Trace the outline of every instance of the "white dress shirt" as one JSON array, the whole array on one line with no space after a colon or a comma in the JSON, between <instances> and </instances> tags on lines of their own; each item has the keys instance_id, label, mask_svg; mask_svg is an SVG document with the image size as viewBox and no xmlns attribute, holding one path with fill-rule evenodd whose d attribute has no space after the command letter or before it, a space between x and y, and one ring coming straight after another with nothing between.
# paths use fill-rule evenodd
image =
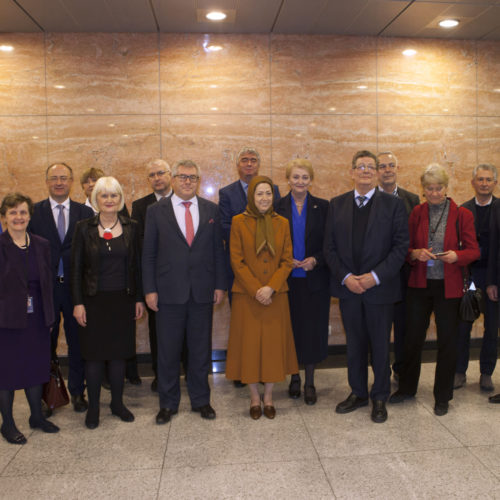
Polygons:
<instances>
[{"instance_id":1,"label":"white dress shirt","mask_svg":"<svg viewBox=\"0 0 500 500\"><path fill-rule=\"evenodd\" d=\"M198 200L196 196L195 196L189 200L183 200L174 193L171 198L173 208L177 222L185 238L186 236L186 231L185 218L186 208L182 203L185 201L191 202L191 206L189 208L193 222L194 234L195 236L199 225L199 215Z\"/></svg>"},{"instance_id":2,"label":"white dress shirt","mask_svg":"<svg viewBox=\"0 0 500 500\"><path fill-rule=\"evenodd\" d=\"M56 228L58 227L59 208L57 208L60 204L64 206L63 212L65 221L65 234L67 233L69 225L70 198L68 197L63 203L59 203L50 197L49 199Z\"/></svg>"}]
</instances>

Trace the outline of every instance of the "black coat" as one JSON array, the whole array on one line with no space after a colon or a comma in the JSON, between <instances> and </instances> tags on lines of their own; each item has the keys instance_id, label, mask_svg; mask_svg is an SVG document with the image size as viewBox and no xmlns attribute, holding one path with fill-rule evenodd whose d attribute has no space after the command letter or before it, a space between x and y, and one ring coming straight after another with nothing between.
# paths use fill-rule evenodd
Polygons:
<instances>
[{"instance_id":1,"label":"black coat","mask_svg":"<svg viewBox=\"0 0 500 500\"><path fill-rule=\"evenodd\" d=\"M99 268L99 243L98 216L93 217L77 223L73 239L71 261L71 285L73 301L75 305L83 304L83 296L95 296L98 290ZM140 246L139 242L138 225L134 220L118 215L122 226L125 246L127 250L127 265L126 290L129 295L134 296L138 302L143 300L142 288L141 265Z\"/></svg>"}]
</instances>

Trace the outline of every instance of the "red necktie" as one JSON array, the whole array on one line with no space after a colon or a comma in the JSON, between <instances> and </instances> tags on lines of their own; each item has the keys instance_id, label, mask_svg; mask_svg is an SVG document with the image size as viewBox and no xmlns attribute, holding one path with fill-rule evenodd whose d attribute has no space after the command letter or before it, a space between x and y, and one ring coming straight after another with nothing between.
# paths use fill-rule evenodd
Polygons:
<instances>
[{"instance_id":1,"label":"red necktie","mask_svg":"<svg viewBox=\"0 0 500 500\"><path fill-rule=\"evenodd\" d=\"M189 207L190 207L192 203L188 201L184 201L186 202L182 202L186 209L185 214L186 237L187 242L190 247L194 238L194 227L191 213Z\"/></svg>"}]
</instances>

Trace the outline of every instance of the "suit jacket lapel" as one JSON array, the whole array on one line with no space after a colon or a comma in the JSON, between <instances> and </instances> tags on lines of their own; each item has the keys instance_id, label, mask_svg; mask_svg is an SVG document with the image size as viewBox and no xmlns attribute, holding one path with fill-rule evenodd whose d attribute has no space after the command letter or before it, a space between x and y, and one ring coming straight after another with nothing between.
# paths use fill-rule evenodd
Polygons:
<instances>
[{"instance_id":1,"label":"suit jacket lapel","mask_svg":"<svg viewBox=\"0 0 500 500\"><path fill-rule=\"evenodd\" d=\"M46 199L43 206L43 213L44 211L47 226L49 227L52 233L52 240L62 245L57 229L49 199Z\"/></svg>"},{"instance_id":2,"label":"suit jacket lapel","mask_svg":"<svg viewBox=\"0 0 500 500\"><path fill-rule=\"evenodd\" d=\"M354 191L351 191L349 196L344 197L344 205L342 209L341 219L343 223L342 231L339 230L339 237L337 243L337 252L342 258L349 269L354 269L352 241L353 229L353 215Z\"/></svg>"},{"instance_id":3,"label":"suit jacket lapel","mask_svg":"<svg viewBox=\"0 0 500 500\"><path fill-rule=\"evenodd\" d=\"M293 242L293 228L292 207L292 198L291 193L288 193L284 198L284 217L288 219L289 223L290 230L292 242Z\"/></svg>"},{"instance_id":4,"label":"suit jacket lapel","mask_svg":"<svg viewBox=\"0 0 500 500\"><path fill-rule=\"evenodd\" d=\"M173 227L177 234L187 245L187 241L180 228L175 215L171 198L169 198L162 202L163 210L165 212L165 216L168 223Z\"/></svg>"},{"instance_id":5,"label":"suit jacket lapel","mask_svg":"<svg viewBox=\"0 0 500 500\"><path fill-rule=\"evenodd\" d=\"M375 227L377 218L377 214L379 210L381 193L376 188L371 201L372 202L364 239L363 260L366 258L368 253L371 246L368 242L373 241L378 237L374 232Z\"/></svg>"},{"instance_id":6,"label":"suit jacket lapel","mask_svg":"<svg viewBox=\"0 0 500 500\"><path fill-rule=\"evenodd\" d=\"M314 197L308 193L307 204L306 220L305 233L305 238L306 242L316 223L317 219L316 214L317 208L317 204Z\"/></svg>"},{"instance_id":7,"label":"suit jacket lapel","mask_svg":"<svg viewBox=\"0 0 500 500\"><path fill-rule=\"evenodd\" d=\"M192 245L194 245L199 237L200 234L204 229L208 223L208 215L207 210L204 210L203 200L201 200L198 196L197 199L198 203L199 219L199 224L193 240Z\"/></svg>"},{"instance_id":8,"label":"suit jacket lapel","mask_svg":"<svg viewBox=\"0 0 500 500\"><path fill-rule=\"evenodd\" d=\"M70 201L69 220L68 229L67 229L63 243L69 238L71 239L73 235L75 228L76 223L78 219L77 208L76 204L71 199Z\"/></svg>"},{"instance_id":9,"label":"suit jacket lapel","mask_svg":"<svg viewBox=\"0 0 500 500\"><path fill-rule=\"evenodd\" d=\"M240 197L240 201L244 210L246 208L247 202L247 196L244 189L243 188L241 183L238 179L238 181L236 181L238 186L238 192Z\"/></svg>"}]
</instances>

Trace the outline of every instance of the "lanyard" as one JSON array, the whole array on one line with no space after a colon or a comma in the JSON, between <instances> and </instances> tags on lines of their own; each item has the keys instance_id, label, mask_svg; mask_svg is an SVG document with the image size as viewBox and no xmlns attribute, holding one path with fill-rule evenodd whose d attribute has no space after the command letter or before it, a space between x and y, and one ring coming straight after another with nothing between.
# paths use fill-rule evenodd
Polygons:
<instances>
[{"instance_id":1,"label":"lanyard","mask_svg":"<svg viewBox=\"0 0 500 500\"><path fill-rule=\"evenodd\" d=\"M446 199L445 203L438 221L434 229L432 228L430 218L430 212L429 215L429 230L431 234L430 241L430 247L433 247L434 240L434 236L442 221L443 216L448 204L448 199Z\"/></svg>"}]
</instances>

